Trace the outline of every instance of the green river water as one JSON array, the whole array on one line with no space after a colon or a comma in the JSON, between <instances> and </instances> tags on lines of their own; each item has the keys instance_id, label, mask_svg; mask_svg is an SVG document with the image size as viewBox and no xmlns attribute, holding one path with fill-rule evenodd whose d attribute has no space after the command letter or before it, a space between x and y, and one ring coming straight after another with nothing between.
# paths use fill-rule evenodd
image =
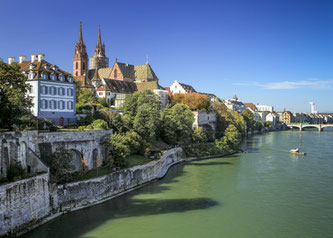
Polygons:
<instances>
[{"instance_id":1,"label":"green river water","mask_svg":"<svg viewBox=\"0 0 333 238\"><path fill-rule=\"evenodd\" d=\"M236 238L249 237L260 238L279 237L283 238L316 237L333 237L333 131L320 132L312 131L302 131L302 149L309 154L305 156L294 156L288 153L290 149L299 145L300 137L300 131L282 131L269 133L252 137L245 142L243 146L248 149L248 153L219 158L191 162L177 165L171 168L166 177L161 180L119 197L96 206L77 211L60 217L28 233L23 237L53 237L68 238L72 237L145 238L198 238L213 238L217 237Z\"/></svg>"}]
</instances>

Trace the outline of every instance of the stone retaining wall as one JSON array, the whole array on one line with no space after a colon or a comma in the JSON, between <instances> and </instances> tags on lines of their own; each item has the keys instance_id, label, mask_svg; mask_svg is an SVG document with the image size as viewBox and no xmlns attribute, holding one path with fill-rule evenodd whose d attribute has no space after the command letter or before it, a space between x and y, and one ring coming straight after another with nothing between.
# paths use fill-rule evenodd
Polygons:
<instances>
[{"instance_id":1,"label":"stone retaining wall","mask_svg":"<svg viewBox=\"0 0 333 238\"><path fill-rule=\"evenodd\" d=\"M104 176L87 180L57 186L49 183L49 175L47 173L12 183L0 186L0 236L11 234L23 233L60 215L65 212L82 208L99 203L151 181L163 177L171 166L175 164L186 160L183 150L180 147L166 151L160 159L143 165L118 171Z\"/></svg>"},{"instance_id":2,"label":"stone retaining wall","mask_svg":"<svg viewBox=\"0 0 333 238\"><path fill-rule=\"evenodd\" d=\"M107 175L92 179L58 186L56 197L53 199L58 201L59 211L65 211L92 204L135 187L164 176L169 167L184 160L183 150L180 148L175 148L164 153L161 159L139 166L123 170Z\"/></svg>"},{"instance_id":3,"label":"stone retaining wall","mask_svg":"<svg viewBox=\"0 0 333 238\"><path fill-rule=\"evenodd\" d=\"M48 172L43 174L29 178L0 186L0 236L10 232L14 232L36 222L46 216L50 214L49 184L48 186L49 178Z\"/></svg>"}]
</instances>

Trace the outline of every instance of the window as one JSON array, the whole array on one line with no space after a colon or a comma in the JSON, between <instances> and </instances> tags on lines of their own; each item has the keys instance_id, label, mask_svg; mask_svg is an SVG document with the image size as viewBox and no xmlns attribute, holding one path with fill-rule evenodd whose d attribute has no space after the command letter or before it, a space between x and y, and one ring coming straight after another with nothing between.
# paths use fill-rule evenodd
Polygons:
<instances>
[{"instance_id":1,"label":"window","mask_svg":"<svg viewBox=\"0 0 333 238\"><path fill-rule=\"evenodd\" d=\"M70 110L74 109L73 108L73 102L69 101L67 104L68 106L66 107Z\"/></svg>"},{"instance_id":2,"label":"window","mask_svg":"<svg viewBox=\"0 0 333 238\"><path fill-rule=\"evenodd\" d=\"M47 100L42 100L42 104L41 107L42 109L46 109L47 107Z\"/></svg>"},{"instance_id":3,"label":"window","mask_svg":"<svg viewBox=\"0 0 333 238\"><path fill-rule=\"evenodd\" d=\"M63 96L65 95L65 89L63 87L59 87L61 88L58 88L58 95Z\"/></svg>"},{"instance_id":4,"label":"window","mask_svg":"<svg viewBox=\"0 0 333 238\"><path fill-rule=\"evenodd\" d=\"M51 101L50 102L50 108L52 109L56 109L56 102L57 101L53 100Z\"/></svg>"},{"instance_id":5,"label":"window","mask_svg":"<svg viewBox=\"0 0 333 238\"><path fill-rule=\"evenodd\" d=\"M85 70L85 63L82 64L82 69Z\"/></svg>"},{"instance_id":6,"label":"window","mask_svg":"<svg viewBox=\"0 0 333 238\"><path fill-rule=\"evenodd\" d=\"M78 69L78 62L76 62L76 69Z\"/></svg>"},{"instance_id":7,"label":"window","mask_svg":"<svg viewBox=\"0 0 333 238\"><path fill-rule=\"evenodd\" d=\"M63 110L65 105L64 101L59 101L59 109L62 110Z\"/></svg>"},{"instance_id":8,"label":"window","mask_svg":"<svg viewBox=\"0 0 333 238\"><path fill-rule=\"evenodd\" d=\"M56 95L57 93L56 92L56 88L55 87L51 87L51 95Z\"/></svg>"},{"instance_id":9,"label":"window","mask_svg":"<svg viewBox=\"0 0 333 238\"><path fill-rule=\"evenodd\" d=\"M103 92L99 92L99 95L103 95Z\"/></svg>"},{"instance_id":10,"label":"window","mask_svg":"<svg viewBox=\"0 0 333 238\"><path fill-rule=\"evenodd\" d=\"M48 93L48 89L47 86L42 86L42 94L47 94Z\"/></svg>"},{"instance_id":11,"label":"window","mask_svg":"<svg viewBox=\"0 0 333 238\"><path fill-rule=\"evenodd\" d=\"M114 78L117 79L117 69L115 69L114 72Z\"/></svg>"},{"instance_id":12,"label":"window","mask_svg":"<svg viewBox=\"0 0 333 238\"><path fill-rule=\"evenodd\" d=\"M51 78L54 82L55 81L57 77L54 73L53 75L52 73Z\"/></svg>"},{"instance_id":13,"label":"window","mask_svg":"<svg viewBox=\"0 0 333 238\"><path fill-rule=\"evenodd\" d=\"M69 88L68 90L67 88L67 96L73 96L73 89Z\"/></svg>"}]
</instances>

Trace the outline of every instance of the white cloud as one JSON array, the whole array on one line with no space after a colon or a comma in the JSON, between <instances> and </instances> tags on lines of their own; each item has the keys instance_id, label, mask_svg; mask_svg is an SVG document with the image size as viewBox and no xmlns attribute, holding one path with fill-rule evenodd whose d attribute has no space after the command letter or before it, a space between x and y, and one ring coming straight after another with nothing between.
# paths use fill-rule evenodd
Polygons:
<instances>
[{"instance_id":1,"label":"white cloud","mask_svg":"<svg viewBox=\"0 0 333 238\"><path fill-rule=\"evenodd\" d=\"M303 88L322 89L326 89L330 88L333 84L333 80L320 80L310 79L312 80L294 81L285 81L275 82L263 83L253 82L239 83L235 83L235 85L244 86L254 86L263 88L268 89L292 89Z\"/></svg>"}]
</instances>

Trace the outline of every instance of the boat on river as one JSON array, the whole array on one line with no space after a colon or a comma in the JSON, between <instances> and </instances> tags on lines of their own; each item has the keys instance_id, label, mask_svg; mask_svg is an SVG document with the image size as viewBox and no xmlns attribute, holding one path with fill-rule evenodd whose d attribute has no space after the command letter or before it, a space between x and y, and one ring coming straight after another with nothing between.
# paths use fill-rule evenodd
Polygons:
<instances>
[{"instance_id":1,"label":"boat on river","mask_svg":"<svg viewBox=\"0 0 333 238\"><path fill-rule=\"evenodd\" d=\"M294 149L290 150L291 155L292 154L301 155L306 155L306 152L302 152L298 150L300 149Z\"/></svg>"}]
</instances>

